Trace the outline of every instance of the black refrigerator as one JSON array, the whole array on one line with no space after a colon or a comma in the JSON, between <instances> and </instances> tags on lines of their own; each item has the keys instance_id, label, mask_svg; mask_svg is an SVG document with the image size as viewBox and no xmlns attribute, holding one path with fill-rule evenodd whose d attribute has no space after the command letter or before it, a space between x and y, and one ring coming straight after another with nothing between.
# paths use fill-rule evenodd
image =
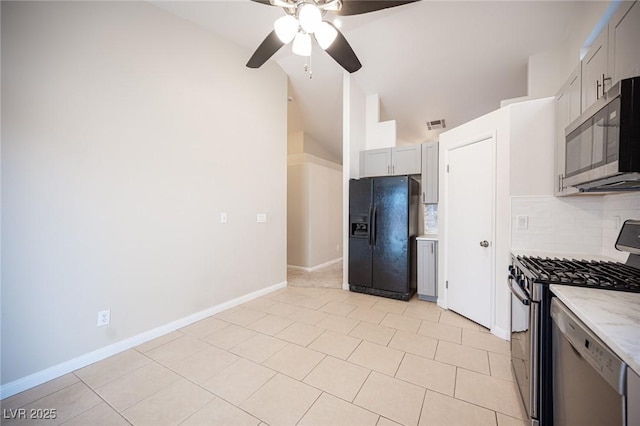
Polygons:
<instances>
[{"instance_id":1,"label":"black refrigerator","mask_svg":"<svg viewBox=\"0 0 640 426\"><path fill-rule=\"evenodd\" d=\"M348 283L351 291L370 294L408 301L416 291L416 261L419 202L419 183L410 176L394 176L356 179L350 180L349 193L349 260Z\"/></svg>"}]
</instances>

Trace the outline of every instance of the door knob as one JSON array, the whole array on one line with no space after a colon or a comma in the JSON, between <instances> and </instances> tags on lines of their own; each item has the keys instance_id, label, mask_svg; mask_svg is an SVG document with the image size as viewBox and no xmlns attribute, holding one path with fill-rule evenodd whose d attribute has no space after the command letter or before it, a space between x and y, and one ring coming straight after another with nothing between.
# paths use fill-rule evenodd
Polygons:
<instances>
[{"instance_id":1,"label":"door knob","mask_svg":"<svg viewBox=\"0 0 640 426\"><path fill-rule=\"evenodd\" d=\"M483 241L481 241L480 244L481 247L485 247L485 248L489 246L489 242L485 240Z\"/></svg>"}]
</instances>

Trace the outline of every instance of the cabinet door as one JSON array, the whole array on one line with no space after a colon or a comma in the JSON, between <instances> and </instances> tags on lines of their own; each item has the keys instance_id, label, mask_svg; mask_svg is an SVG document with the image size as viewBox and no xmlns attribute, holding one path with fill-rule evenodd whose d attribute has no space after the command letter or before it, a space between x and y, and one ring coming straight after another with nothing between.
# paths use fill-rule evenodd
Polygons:
<instances>
[{"instance_id":1,"label":"cabinet door","mask_svg":"<svg viewBox=\"0 0 640 426\"><path fill-rule=\"evenodd\" d=\"M386 176L390 174L391 168L391 148L383 148L385 149L380 149L361 151L360 154L360 177L367 177Z\"/></svg>"},{"instance_id":2,"label":"cabinet door","mask_svg":"<svg viewBox=\"0 0 640 426\"><path fill-rule=\"evenodd\" d=\"M423 300L437 301L437 294L437 242L432 241L418 240L418 297Z\"/></svg>"},{"instance_id":3,"label":"cabinet door","mask_svg":"<svg viewBox=\"0 0 640 426\"><path fill-rule=\"evenodd\" d=\"M402 175L421 174L421 145L412 145L410 146L401 146L392 148L392 158L391 175Z\"/></svg>"},{"instance_id":4,"label":"cabinet door","mask_svg":"<svg viewBox=\"0 0 640 426\"><path fill-rule=\"evenodd\" d=\"M564 181L566 165L565 160L565 133L566 127L580 115L580 98L581 94L580 85L581 66L579 64L556 96L555 114L556 122L555 147L555 169L554 196L560 196L569 195L578 192L575 188L565 186Z\"/></svg>"},{"instance_id":5,"label":"cabinet door","mask_svg":"<svg viewBox=\"0 0 640 426\"><path fill-rule=\"evenodd\" d=\"M611 80L606 80L609 76L607 72L608 61L607 50L608 32L605 28L600 34L589 49L582 61L582 111L584 111L603 95L605 91L611 88ZM606 83L603 93L603 82Z\"/></svg>"},{"instance_id":6,"label":"cabinet door","mask_svg":"<svg viewBox=\"0 0 640 426\"><path fill-rule=\"evenodd\" d=\"M579 63L578 65L568 79L568 86L566 91L567 97L567 115L565 123L565 127L578 118L582 112L581 105L582 74L581 66Z\"/></svg>"},{"instance_id":7,"label":"cabinet door","mask_svg":"<svg viewBox=\"0 0 640 426\"><path fill-rule=\"evenodd\" d=\"M422 167L421 188L422 192L421 197L421 201L426 204L433 204L438 202L438 142L422 144Z\"/></svg>"},{"instance_id":8,"label":"cabinet door","mask_svg":"<svg viewBox=\"0 0 640 426\"><path fill-rule=\"evenodd\" d=\"M609 23L609 38L608 42L609 72L612 77L613 84L622 79L638 76L640 75L640 1L630 2L625 1L619 6L618 10L611 19Z\"/></svg>"}]
</instances>

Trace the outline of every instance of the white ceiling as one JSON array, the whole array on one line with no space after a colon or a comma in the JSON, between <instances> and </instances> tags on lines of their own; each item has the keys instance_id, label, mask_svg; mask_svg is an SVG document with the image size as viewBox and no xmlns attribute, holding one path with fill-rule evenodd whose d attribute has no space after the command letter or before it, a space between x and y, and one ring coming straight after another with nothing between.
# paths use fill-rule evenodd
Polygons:
<instances>
[{"instance_id":1,"label":"white ceiling","mask_svg":"<svg viewBox=\"0 0 640 426\"><path fill-rule=\"evenodd\" d=\"M342 31L363 64L362 69L351 75L366 94L380 94L382 120L396 119L398 143L419 143L437 136L427 132L425 121L445 118L449 129L498 108L501 100L527 95L527 60L530 55L546 51L565 38L583 2L555 1L423 1L363 15L342 17ZM297 107L304 122L304 130L337 158L342 156L342 68L315 44L311 61L313 76L310 80L304 70L305 59L291 53L290 45L283 47L273 58L289 76L293 106ZM154 4L174 14L194 22L247 49L247 60L272 28L274 21L285 13L279 8L255 3L248 0L217 0L213 1L155 1Z\"/></svg>"}]
</instances>

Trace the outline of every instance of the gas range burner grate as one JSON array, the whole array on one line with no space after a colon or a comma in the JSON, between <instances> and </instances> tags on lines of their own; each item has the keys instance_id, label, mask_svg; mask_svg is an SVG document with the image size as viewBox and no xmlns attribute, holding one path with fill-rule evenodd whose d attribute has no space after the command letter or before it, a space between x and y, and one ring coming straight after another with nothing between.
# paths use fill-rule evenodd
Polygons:
<instances>
[{"instance_id":1,"label":"gas range burner grate","mask_svg":"<svg viewBox=\"0 0 640 426\"><path fill-rule=\"evenodd\" d=\"M640 270L621 263L598 261L589 261L532 257L519 258L535 276L537 281L549 284L559 284L640 293Z\"/></svg>"}]
</instances>

